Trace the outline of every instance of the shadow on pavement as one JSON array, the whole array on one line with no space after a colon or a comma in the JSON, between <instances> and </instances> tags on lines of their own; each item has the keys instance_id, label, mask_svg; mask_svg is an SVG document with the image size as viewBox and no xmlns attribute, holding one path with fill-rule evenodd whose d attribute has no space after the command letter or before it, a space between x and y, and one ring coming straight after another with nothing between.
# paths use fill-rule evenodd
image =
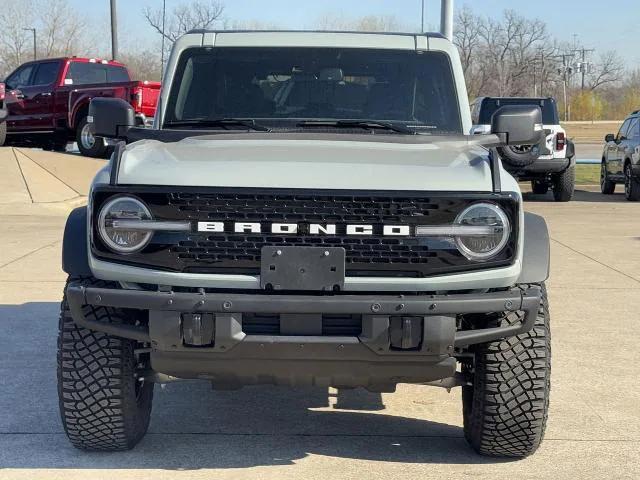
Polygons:
<instances>
[{"instance_id":1,"label":"shadow on pavement","mask_svg":"<svg viewBox=\"0 0 640 480\"><path fill-rule=\"evenodd\" d=\"M497 460L479 457L465 444L461 427L385 413L382 396L360 389L339 391L332 403L327 388L294 389L268 386L249 387L233 392L213 392L207 382L189 381L170 384L165 388L156 387L150 432L133 451L120 453L89 453L76 450L67 442L59 420L56 378L56 348L58 303L44 302L19 305L0 305L0 377L2 381L0 400L0 468L73 469L141 469L192 470L212 468L241 468L259 466L292 464L310 454L331 457L404 463L493 463ZM406 408L415 408L411 401L407 401ZM455 394L450 401L460 402Z\"/></svg>"},{"instance_id":2,"label":"shadow on pavement","mask_svg":"<svg viewBox=\"0 0 640 480\"><path fill-rule=\"evenodd\" d=\"M626 203L627 201L622 190L622 186L618 187L619 192L617 192L612 195L605 195L597 191L592 191L576 189L572 201L578 202L595 203ZM530 192L523 192L523 197L526 202L533 203L555 203L551 192L543 195L537 195Z\"/></svg>"}]
</instances>

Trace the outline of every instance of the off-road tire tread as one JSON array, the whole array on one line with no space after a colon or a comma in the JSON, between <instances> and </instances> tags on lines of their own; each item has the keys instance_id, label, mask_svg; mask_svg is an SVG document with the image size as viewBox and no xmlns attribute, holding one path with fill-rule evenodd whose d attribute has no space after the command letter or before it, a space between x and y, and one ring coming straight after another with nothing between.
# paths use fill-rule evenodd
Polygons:
<instances>
[{"instance_id":1,"label":"off-road tire tread","mask_svg":"<svg viewBox=\"0 0 640 480\"><path fill-rule=\"evenodd\" d=\"M603 180L603 169L606 173L606 168L601 163L601 178L600 183L601 189L601 193L605 195L610 195L615 192L616 184L608 179L608 176L605 172L604 177L604 183Z\"/></svg>"},{"instance_id":2,"label":"off-road tire tread","mask_svg":"<svg viewBox=\"0 0 640 480\"><path fill-rule=\"evenodd\" d=\"M79 449L97 451L121 451L133 448L145 434L149 424L153 392L153 384L144 385L140 397L137 401L133 376L136 365L134 350L137 342L78 327L72 319L65 295L61 305L57 354L59 406L64 429L71 443ZM125 312L112 308L87 306L83 307L87 316L96 320L122 323L128 321ZM83 279L84 285L89 281L96 287L109 286L108 282Z\"/></svg>"},{"instance_id":3,"label":"off-road tire tread","mask_svg":"<svg viewBox=\"0 0 640 480\"><path fill-rule=\"evenodd\" d=\"M463 387L464 432L466 440L479 453L485 456L523 458L535 452L543 439L548 415L550 387L551 352L550 324L546 289L542 284L542 299L534 327L529 333L477 346L475 353L475 368L473 386ZM499 323L503 325L519 322L523 314L519 312L512 312L503 316Z\"/></svg>"},{"instance_id":4,"label":"off-road tire tread","mask_svg":"<svg viewBox=\"0 0 640 480\"><path fill-rule=\"evenodd\" d=\"M625 196L627 200L632 202L636 202L640 200L640 179L631 172L630 174L631 190L629 194L627 194L625 186ZM629 163L625 167L625 177L628 175L626 170L631 168ZM625 180L626 183L626 177Z\"/></svg>"},{"instance_id":5,"label":"off-road tire tread","mask_svg":"<svg viewBox=\"0 0 640 480\"><path fill-rule=\"evenodd\" d=\"M575 189L575 165L570 165L564 172L553 175L552 179L553 187L553 194L555 202L569 202L573 197Z\"/></svg>"}]
</instances>

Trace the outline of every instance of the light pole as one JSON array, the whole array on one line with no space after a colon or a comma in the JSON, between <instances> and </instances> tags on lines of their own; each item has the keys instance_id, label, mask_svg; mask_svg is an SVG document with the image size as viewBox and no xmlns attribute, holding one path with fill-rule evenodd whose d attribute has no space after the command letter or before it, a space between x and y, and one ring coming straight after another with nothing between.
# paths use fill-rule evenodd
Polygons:
<instances>
[{"instance_id":1,"label":"light pole","mask_svg":"<svg viewBox=\"0 0 640 480\"><path fill-rule=\"evenodd\" d=\"M27 31L31 31L33 34L33 60L37 60L37 45L36 28L23 28L23 30Z\"/></svg>"},{"instance_id":2,"label":"light pole","mask_svg":"<svg viewBox=\"0 0 640 480\"><path fill-rule=\"evenodd\" d=\"M111 33L112 55L112 60L117 60L118 56L118 48L117 21L116 0L110 0L111 27Z\"/></svg>"},{"instance_id":3,"label":"light pole","mask_svg":"<svg viewBox=\"0 0 640 480\"><path fill-rule=\"evenodd\" d=\"M161 51L161 72L160 78L162 83L164 72L164 66L165 44L165 32L166 10L166 0L163 0L162 18Z\"/></svg>"},{"instance_id":4,"label":"light pole","mask_svg":"<svg viewBox=\"0 0 640 480\"><path fill-rule=\"evenodd\" d=\"M424 33L425 31L425 0L422 0L421 13L421 33Z\"/></svg>"}]
</instances>

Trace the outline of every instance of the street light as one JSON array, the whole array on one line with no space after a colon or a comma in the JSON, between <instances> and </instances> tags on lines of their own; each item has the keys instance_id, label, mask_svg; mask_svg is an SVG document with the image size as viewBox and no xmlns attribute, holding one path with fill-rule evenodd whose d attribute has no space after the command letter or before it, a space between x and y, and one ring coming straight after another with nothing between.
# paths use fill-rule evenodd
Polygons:
<instances>
[{"instance_id":1,"label":"street light","mask_svg":"<svg viewBox=\"0 0 640 480\"><path fill-rule=\"evenodd\" d=\"M33 59L36 60L37 58L37 47L36 32L36 28L23 28L24 31L31 31L33 34Z\"/></svg>"},{"instance_id":2,"label":"street light","mask_svg":"<svg viewBox=\"0 0 640 480\"><path fill-rule=\"evenodd\" d=\"M117 23L117 19L116 0L110 0L111 27L112 60L118 60L118 40Z\"/></svg>"},{"instance_id":3,"label":"street light","mask_svg":"<svg viewBox=\"0 0 640 480\"><path fill-rule=\"evenodd\" d=\"M166 0L163 0L162 17L162 33L161 38L162 36L161 43L161 67L160 78L162 83L164 72L164 66L165 44L165 33L166 11Z\"/></svg>"}]
</instances>

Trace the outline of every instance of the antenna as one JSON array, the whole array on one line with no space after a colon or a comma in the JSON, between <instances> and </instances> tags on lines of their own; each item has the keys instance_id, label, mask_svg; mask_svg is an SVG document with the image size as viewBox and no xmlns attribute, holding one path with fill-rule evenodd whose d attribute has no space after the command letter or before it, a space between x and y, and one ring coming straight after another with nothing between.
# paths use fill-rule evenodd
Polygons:
<instances>
[{"instance_id":1,"label":"antenna","mask_svg":"<svg viewBox=\"0 0 640 480\"><path fill-rule=\"evenodd\" d=\"M453 30L454 8L454 0L441 0L441 34L450 41L453 41Z\"/></svg>"}]
</instances>

